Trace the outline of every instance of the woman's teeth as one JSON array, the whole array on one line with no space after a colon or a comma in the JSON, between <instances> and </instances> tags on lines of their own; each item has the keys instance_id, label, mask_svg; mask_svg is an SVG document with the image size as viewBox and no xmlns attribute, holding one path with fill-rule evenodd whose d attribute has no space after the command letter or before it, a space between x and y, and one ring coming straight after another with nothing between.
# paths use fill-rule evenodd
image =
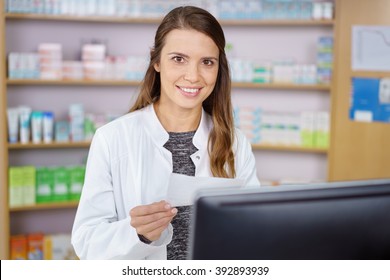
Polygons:
<instances>
[{"instance_id":1,"label":"woman's teeth","mask_svg":"<svg viewBox=\"0 0 390 280\"><path fill-rule=\"evenodd\" d=\"M184 88L181 88L181 90L185 91L183 92L191 93L195 93L199 91L199 89Z\"/></svg>"}]
</instances>

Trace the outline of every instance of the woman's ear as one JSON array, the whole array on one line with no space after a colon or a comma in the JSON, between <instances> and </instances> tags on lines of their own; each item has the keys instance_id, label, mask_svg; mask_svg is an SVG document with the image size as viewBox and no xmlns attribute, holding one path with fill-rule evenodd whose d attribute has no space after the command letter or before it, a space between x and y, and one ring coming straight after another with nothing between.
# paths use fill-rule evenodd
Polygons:
<instances>
[{"instance_id":1,"label":"woman's ear","mask_svg":"<svg viewBox=\"0 0 390 280\"><path fill-rule=\"evenodd\" d=\"M159 63L155 63L154 66L153 66L156 72L160 72L160 67Z\"/></svg>"},{"instance_id":2,"label":"woman's ear","mask_svg":"<svg viewBox=\"0 0 390 280\"><path fill-rule=\"evenodd\" d=\"M153 65L153 66L156 72L160 72L160 66L159 62L158 62ZM155 50L153 47L150 51L150 57L153 58Z\"/></svg>"}]
</instances>

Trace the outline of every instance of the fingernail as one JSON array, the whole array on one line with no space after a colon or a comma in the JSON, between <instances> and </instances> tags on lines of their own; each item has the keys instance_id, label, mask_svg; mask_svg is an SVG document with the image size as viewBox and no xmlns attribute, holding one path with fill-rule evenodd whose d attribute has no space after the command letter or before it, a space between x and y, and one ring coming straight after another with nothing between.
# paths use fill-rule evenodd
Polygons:
<instances>
[{"instance_id":1,"label":"fingernail","mask_svg":"<svg viewBox=\"0 0 390 280\"><path fill-rule=\"evenodd\" d=\"M171 211L172 214L177 214L177 210L178 212L177 208L173 208Z\"/></svg>"},{"instance_id":2,"label":"fingernail","mask_svg":"<svg viewBox=\"0 0 390 280\"><path fill-rule=\"evenodd\" d=\"M171 208L170 204L165 204L164 208L165 206L165 210L166 208L167 210Z\"/></svg>"}]
</instances>

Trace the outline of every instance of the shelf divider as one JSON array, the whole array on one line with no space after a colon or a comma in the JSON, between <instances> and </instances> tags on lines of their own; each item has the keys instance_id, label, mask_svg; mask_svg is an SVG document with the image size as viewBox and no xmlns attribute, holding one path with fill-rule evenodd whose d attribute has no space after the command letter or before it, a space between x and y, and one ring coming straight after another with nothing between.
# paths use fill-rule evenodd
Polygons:
<instances>
[{"instance_id":1,"label":"shelf divider","mask_svg":"<svg viewBox=\"0 0 390 280\"><path fill-rule=\"evenodd\" d=\"M8 149L11 150L35 149L48 149L77 148L88 148L90 145L90 141L83 141L81 142L62 142L42 143L37 144L29 142L31 143L27 143L25 144L19 143L8 143Z\"/></svg>"},{"instance_id":2,"label":"shelf divider","mask_svg":"<svg viewBox=\"0 0 390 280\"><path fill-rule=\"evenodd\" d=\"M325 154L329 151L328 150L327 148L313 147L294 146L284 145L263 144L252 144L252 148L255 150L263 150L284 151L295 152L316 153Z\"/></svg>"},{"instance_id":3,"label":"shelf divider","mask_svg":"<svg viewBox=\"0 0 390 280\"><path fill-rule=\"evenodd\" d=\"M36 20L59 21L91 22L115 23L138 24L159 24L163 18L159 17L154 18L134 17L119 17L97 16L80 16L33 14L13 13L7 13L5 18L10 20L14 19L21 20ZM328 19L314 20L312 19L269 19L265 20L261 19L246 19L232 20L218 19L221 25L226 26L334 26L334 19Z\"/></svg>"},{"instance_id":4,"label":"shelf divider","mask_svg":"<svg viewBox=\"0 0 390 280\"><path fill-rule=\"evenodd\" d=\"M141 81L119 80L53 80L31 79L7 79L7 85L16 85L14 86L22 85L20 86L26 85L30 86L37 85L44 85L67 86L139 86Z\"/></svg>"},{"instance_id":5,"label":"shelf divider","mask_svg":"<svg viewBox=\"0 0 390 280\"><path fill-rule=\"evenodd\" d=\"M30 79L7 79L7 85L19 86L23 86L27 85L30 86L37 85L48 86L52 85L59 86L139 86L141 82L140 81L116 80L52 80ZM262 83L240 82L232 82L232 88L264 89L271 89L294 90L311 90L330 91L331 87L327 84L306 84L284 83Z\"/></svg>"},{"instance_id":6,"label":"shelf divider","mask_svg":"<svg viewBox=\"0 0 390 280\"><path fill-rule=\"evenodd\" d=\"M41 203L33 205L18 206L10 207L10 212L16 212L31 211L42 210L57 209L76 208L77 208L79 202L77 201L67 201L65 202L59 202Z\"/></svg>"},{"instance_id":7,"label":"shelf divider","mask_svg":"<svg viewBox=\"0 0 390 280\"><path fill-rule=\"evenodd\" d=\"M36 149L56 149L79 148L89 148L91 142L87 141L82 142L68 142L60 143L56 142L45 144L47 143L42 143L38 144L30 143L25 144L17 143L8 143L8 149L11 150ZM255 150L265 150L288 151L299 152L320 153L327 153L327 148L310 147L296 146L287 145L271 144L252 144L252 148Z\"/></svg>"}]
</instances>

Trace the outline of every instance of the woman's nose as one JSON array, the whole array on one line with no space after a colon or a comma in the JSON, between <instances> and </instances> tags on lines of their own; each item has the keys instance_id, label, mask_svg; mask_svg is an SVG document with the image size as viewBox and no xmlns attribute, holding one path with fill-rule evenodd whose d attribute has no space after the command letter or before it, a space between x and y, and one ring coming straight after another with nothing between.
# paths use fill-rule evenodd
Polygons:
<instances>
[{"instance_id":1,"label":"woman's nose","mask_svg":"<svg viewBox=\"0 0 390 280\"><path fill-rule=\"evenodd\" d=\"M199 79L199 70L197 65L189 65L186 70L184 77L184 80L188 81L192 83L194 83L198 81Z\"/></svg>"}]
</instances>

